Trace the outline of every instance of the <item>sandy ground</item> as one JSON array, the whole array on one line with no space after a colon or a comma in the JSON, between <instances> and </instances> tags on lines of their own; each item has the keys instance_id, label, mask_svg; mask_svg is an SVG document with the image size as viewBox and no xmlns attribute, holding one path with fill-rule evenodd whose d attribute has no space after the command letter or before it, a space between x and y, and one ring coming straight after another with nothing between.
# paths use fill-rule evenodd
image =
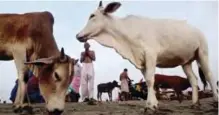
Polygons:
<instances>
[{"instance_id":1,"label":"sandy ground","mask_svg":"<svg viewBox=\"0 0 219 115\"><path fill-rule=\"evenodd\" d=\"M149 115L144 113L144 106L145 102L143 101L128 101L126 102L107 102L99 103L96 105L88 105L85 103L67 103L66 105L66 109L64 113L64 115ZM211 106L212 100L212 98L207 98L205 99L201 99L200 102L201 104L200 109L192 109L191 106L191 100L184 101L180 104L176 101L159 101L159 110L154 113L154 115L218 115L218 108L213 108L213 106ZM0 115L15 115L12 110L12 105L10 104L0 104ZM44 105L42 104L36 104L38 105L33 105L34 107L34 115L47 115L43 112L45 112Z\"/></svg>"}]
</instances>

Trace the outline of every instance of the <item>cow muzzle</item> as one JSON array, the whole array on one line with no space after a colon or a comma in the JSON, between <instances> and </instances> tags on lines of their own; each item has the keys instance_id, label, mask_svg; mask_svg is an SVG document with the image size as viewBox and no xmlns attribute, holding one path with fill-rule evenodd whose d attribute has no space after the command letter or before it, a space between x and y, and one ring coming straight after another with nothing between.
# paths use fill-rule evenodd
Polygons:
<instances>
[{"instance_id":1,"label":"cow muzzle","mask_svg":"<svg viewBox=\"0 0 219 115\"><path fill-rule=\"evenodd\" d=\"M82 42L86 42L87 40L87 36L82 36L79 34L77 34L76 37L78 41Z\"/></svg>"},{"instance_id":2,"label":"cow muzzle","mask_svg":"<svg viewBox=\"0 0 219 115\"><path fill-rule=\"evenodd\" d=\"M63 110L55 109L52 111L48 111L49 115L61 115L63 112Z\"/></svg>"},{"instance_id":3,"label":"cow muzzle","mask_svg":"<svg viewBox=\"0 0 219 115\"><path fill-rule=\"evenodd\" d=\"M63 97L61 96L63 95L58 95L60 96L50 96L50 101L48 101L48 103L46 105L47 111L49 114L50 115L61 115L63 113L65 105L65 101Z\"/></svg>"}]
</instances>

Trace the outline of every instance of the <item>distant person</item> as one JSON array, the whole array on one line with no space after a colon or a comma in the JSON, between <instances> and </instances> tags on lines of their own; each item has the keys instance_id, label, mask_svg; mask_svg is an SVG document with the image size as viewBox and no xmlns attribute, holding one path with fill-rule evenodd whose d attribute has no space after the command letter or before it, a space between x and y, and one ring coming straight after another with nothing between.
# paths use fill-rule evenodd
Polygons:
<instances>
[{"instance_id":1,"label":"distant person","mask_svg":"<svg viewBox=\"0 0 219 115\"><path fill-rule=\"evenodd\" d=\"M18 85L18 78L15 82L15 85L12 90L10 96L10 98L9 98L12 102L13 103L14 103L16 96Z\"/></svg>"},{"instance_id":2,"label":"distant person","mask_svg":"<svg viewBox=\"0 0 219 115\"><path fill-rule=\"evenodd\" d=\"M143 81L143 78L139 81L138 85L135 86L136 90L140 92L142 91L141 88L142 90L141 85Z\"/></svg>"},{"instance_id":3,"label":"distant person","mask_svg":"<svg viewBox=\"0 0 219 115\"><path fill-rule=\"evenodd\" d=\"M35 77L31 71L32 74L28 74L33 77L30 77L27 83L27 90L29 98L31 103L43 103L44 101L44 100L41 94L40 93L39 85L39 81L37 77Z\"/></svg>"},{"instance_id":4,"label":"distant person","mask_svg":"<svg viewBox=\"0 0 219 115\"><path fill-rule=\"evenodd\" d=\"M120 74L121 88L121 93L122 97L126 100L128 99L129 91L129 84L128 86L129 81L131 81L129 77L128 76L128 70L125 68L123 72Z\"/></svg>"},{"instance_id":5,"label":"distant person","mask_svg":"<svg viewBox=\"0 0 219 115\"><path fill-rule=\"evenodd\" d=\"M82 100L85 102L90 102L88 103L93 104L94 100L93 98L94 96L94 70L93 61L97 60L96 59L95 54L95 52L89 49L90 47L89 43L85 42L87 43L84 43L84 45L85 51L81 53L81 58L80 60L82 64L81 81L81 92Z\"/></svg>"},{"instance_id":6,"label":"distant person","mask_svg":"<svg viewBox=\"0 0 219 115\"><path fill-rule=\"evenodd\" d=\"M68 90L68 94L71 100L71 102L78 102L80 97L79 91L80 85L81 81L80 83L81 75L81 66L78 64L77 63L74 67L74 74L73 79L70 85Z\"/></svg>"},{"instance_id":7,"label":"distant person","mask_svg":"<svg viewBox=\"0 0 219 115\"><path fill-rule=\"evenodd\" d=\"M3 100L3 104L6 104L8 102L4 101Z\"/></svg>"},{"instance_id":8,"label":"distant person","mask_svg":"<svg viewBox=\"0 0 219 115\"><path fill-rule=\"evenodd\" d=\"M38 83L38 78L36 78L33 74L31 70L28 70L25 77L25 82L27 82L27 87L26 87L27 89L25 95L24 101L26 102L28 101L27 96L27 91L28 93L28 97L29 95L30 102L35 103L40 103L44 102L44 100L42 96L41 97L39 88ZM14 103L16 96L18 85L18 80L16 80L15 83L15 85L11 92L10 101L11 99L12 103Z\"/></svg>"},{"instance_id":9,"label":"distant person","mask_svg":"<svg viewBox=\"0 0 219 115\"><path fill-rule=\"evenodd\" d=\"M9 98L12 102L13 104L15 100L18 87L18 78L15 82L15 86L13 88L11 92L10 98ZM28 79L32 77L32 74L30 70L27 70L25 74L24 79L25 83L27 83ZM27 101L26 97L24 100Z\"/></svg>"}]
</instances>

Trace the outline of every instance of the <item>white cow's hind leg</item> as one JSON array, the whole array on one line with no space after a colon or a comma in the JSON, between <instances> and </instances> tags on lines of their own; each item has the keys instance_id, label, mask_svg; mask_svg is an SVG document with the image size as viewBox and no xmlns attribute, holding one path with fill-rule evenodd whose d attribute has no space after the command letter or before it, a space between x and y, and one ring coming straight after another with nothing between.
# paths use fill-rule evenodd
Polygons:
<instances>
[{"instance_id":1,"label":"white cow's hind leg","mask_svg":"<svg viewBox=\"0 0 219 115\"><path fill-rule=\"evenodd\" d=\"M197 78L192 69L192 63L188 63L182 66L182 67L189 80L192 87L192 100L194 105L197 104L198 100L198 87Z\"/></svg>"},{"instance_id":2,"label":"white cow's hind leg","mask_svg":"<svg viewBox=\"0 0 219 115\"><path fill-rule=\"evenodd\" d=\"M214 100L218 102L218 97L216 89L213 84L216 84L216 81L213 81L212 77L212 73L209 67L208 56L205 54L201 52L199 52L199 59L197 61L201 68L204 74L206 79L210 85L214 96Z\"/></svg>"},{"instance_id":3,"label":"white cow's hind leg","mask_svg":"<svg viewBox=\"0 0 219 115\"><path fill-rule=\"evenodd\" d=\"M147 98L146 103L146 109L148 108L152 110L156 110L158 106L158 101L155 95L154 86L155 79L154 76L155 72L156 64L155 58L149 58L147 57L145 68L147 69L143 70L142 71L142 72L145 78L146 83L148 90Z\"/></svg>"}]
</instances>

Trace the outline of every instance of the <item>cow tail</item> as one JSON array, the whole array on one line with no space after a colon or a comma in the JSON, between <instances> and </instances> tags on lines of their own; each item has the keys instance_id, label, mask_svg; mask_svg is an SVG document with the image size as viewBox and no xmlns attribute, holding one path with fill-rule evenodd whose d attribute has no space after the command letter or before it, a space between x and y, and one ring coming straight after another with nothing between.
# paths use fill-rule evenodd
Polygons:
<instances>
[{"instance_id":1,"label":"cow tail","mask_svg":"<svg viewBox=\"0 0 219 115\"><path fill-rule=\"evenodd\" d=\"M198 68L199 75L202 82L204 86L203 85L203 89L204 91L207 85L207 82L204 74L200 66Z\"/></svg>"}]
</instances>

